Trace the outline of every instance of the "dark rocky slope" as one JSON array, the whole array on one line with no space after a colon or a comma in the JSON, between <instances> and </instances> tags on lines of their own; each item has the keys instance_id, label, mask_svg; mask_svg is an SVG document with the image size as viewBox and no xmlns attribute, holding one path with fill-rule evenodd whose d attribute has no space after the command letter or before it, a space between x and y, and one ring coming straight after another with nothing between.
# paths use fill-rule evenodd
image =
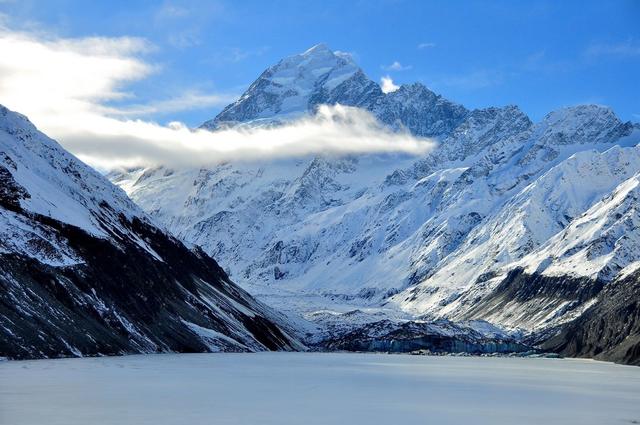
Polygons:
<instances>
[{"instance_id":1,"label":"dark rocky slope","mask_svg":"<svg viewBox=\"0 0 640 425\"><path fill-rule=\"evenodd\" d=\"M116 247L107 241L92 237L81 229L41 217L33 217L44 227L55 231L68 242L71 248L82 254L85 264L62 267L52 267L22 255L8 254L0 255L0 355L12 358L29 358L172 351L179 352L240 351L292 349L296 344L268 317L273 314L232 283L215 261L199 250L193 252L161 232L136 220L127 224L135 229L165 261L159 262L133 244ZM197 327L217 331L225 337L209 337Z\"/></svg>"},{"instance_id":2,"label":"dark rocky slope","mask_svg":"<svg viewBox=\"0 0 640 425\"><path fill-rule=\"evenodd\" d=\"M281 317L233 284L215 261L198 248L191 249L158 227L127 198L125 194L41 133L26 118L0 107L0 356L19 359L89 355L106 355L130 353L289 350L302 347L276 323Z\"/></svg>"},{"instance_id":3,"label":"dark rocky slope","mask_svg":"<svg viewBox=\"0 0 640 425\"><path fill-rule=\"evenodd\" d=\"M597 302L588 309L579 317L561 328L558 333L541 344L542 348L568 356L575 357L590 357L596 359L640 366L640 271L605 286L599 297Z\"/></svg>"},{"instance_id":4,"label":"dark rocky slope","mask_svg":"<svg viewBox=\"0 0 640 425\"><path fill-rule=\"evenodd\" d=\"M549 276L525 273L522 268L513 268L506 276L488 295L477 301L472 293L462 301L463 305L470 304L470 308L461 316L465 319L483 319L492 322L501 322L508 321L515 322L535 328L534 324L540 324L539 327L553 327L557 319L573 314L578 314L586 305L597 297L604 286L604 282L590 279L585 277Z\"/></svg>"},{"instance_id":5,"label":"dark rocky slope","mask_svg":"<svg viewBox=\"0 0 640 425\"><path fill-rule=\"evenodd\" d=\"M475 304L464 317L468 319L509 320L517 319L521 324L530 321L540 321L540 312L546 312L546 320L550 325L560 316L576 318L558 325L551 325L524 338L521 343L536 346L544 351L556 353L569 357L584 357L627 364L640 365L640 271L609 283L584 277L552 276L525 273L522 269L513 269L490 295Z\"/></svg>"}]
</instances>

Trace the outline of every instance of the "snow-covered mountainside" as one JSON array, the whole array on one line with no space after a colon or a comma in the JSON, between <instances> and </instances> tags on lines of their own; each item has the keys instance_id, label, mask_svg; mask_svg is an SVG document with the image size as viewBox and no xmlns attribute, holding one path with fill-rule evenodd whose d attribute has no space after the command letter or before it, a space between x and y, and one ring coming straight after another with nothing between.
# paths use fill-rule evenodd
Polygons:
<instances>
[{"instance_id":1,"label":"snow-covered mountainside","mask_svg":"<svg viewBox=\"0 0 640 425\"><path fill-rule=\"evenodd\" d=\"M640 162L640 126L622 122L610 108L592 104L557 109L535 124L515 106L468 110L439 97L417 83L384 95L348 58L318 45L303 54L288 58L263 73L241 98L203 126L212 129L227 125L270 125L312 112L317 103L342 103L366 109L392 128L404 127L420 136L436 136L440 143L432 153L420 158L398 155L320 156L277 160L227 163L202 169L171 169L161 167L114 172L109 175L144 209L182 239L199 245L219 260L235 280L256 296L282 309L296 311L320 325L327 312L334 321L350 321L355 310L366 313L369 323L388 319L400 324L417 319L431 321L481 319L506 328L520 328L527 332L547 332L575 319L597 303L603 287L627 273L640 262L636 191Z\"/></svg>"},{"instance_id":2,"label":"snow-covered mountainside","mask_svg":"<svg viewBox=\"0 0 640 425\"><path fill-rule=\"evenodd\" d=\"M299 348L299 344L274 322L282 319L232 283L216 262L199 249L190 250L159 227L116 186L61 148L57 143L38 131L25 117L0 106L0 356L22 358L174 351L246 351Z\"/></svg>"}]
</instances>

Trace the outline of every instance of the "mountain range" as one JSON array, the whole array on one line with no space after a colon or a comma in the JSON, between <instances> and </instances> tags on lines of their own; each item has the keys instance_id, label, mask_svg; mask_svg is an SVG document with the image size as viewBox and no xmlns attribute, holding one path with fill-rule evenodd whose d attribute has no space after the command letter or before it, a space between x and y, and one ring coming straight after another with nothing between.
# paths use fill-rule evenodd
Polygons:
<instances>
[{"instance_id":1,"label":"mountain range","mask_svg":"<svg viewBox=\"0 0 640 425\"><path fill-rule=\"evenodd\" d=\"M405 85L386 93L359 68L351 56L320 45L285 59L264 71L239 99L199 128L206 131L282 127L314 114L322 104L364 110L391 131L436 141L436 148L421 156L405 153L320 154L221 162L202 167L152 166L110 171L106 177L87 166L39 131L23 116L0 106L0 357L25 358L160 352L298 350L310 347L321 350L475 352L547 351L640 365L640 125L621 121L609 107L583 104L552 111L536 123L515 105L470 110L436 94L420 83Z\"/></svg>"},{"instance_id":2,"label":"mountain range","mask_svg":"<svg viewBox=\"0 0 640 425\"><path fill-rule=\"evenodd\" d=\"M113 171L108 177L126 190L133 200L180 239L198 245L220 261L231 277L256 297L281 310L312 340L338 340L350 332L364 332L385 322L395 329L418 323L474 324L484 329L487 325L543 345L548 340L561 353L638 363L638 305L637 283L640 270L640 214L637 201L640 177L640 125L621 121L608 106L582 105L558 109L535 123L515 105L470 110L438 95L419 83L402 86L387 94L358 67L350 56L320 45L285 59L264 71L238 100L201 126L210 130L232 127L280 126L315 113L319 105L338 104L366 110L388 128L438 140L437 148L422 158L399 154L321 155L294 158L228 162L207 167L174 169L162 166ZM633 315L617 314L596 314L612 303ZM630 292L615 303L611 287ZM626 329L614 338L608 336L620 328Z\"/></svg>"}]
</instances>

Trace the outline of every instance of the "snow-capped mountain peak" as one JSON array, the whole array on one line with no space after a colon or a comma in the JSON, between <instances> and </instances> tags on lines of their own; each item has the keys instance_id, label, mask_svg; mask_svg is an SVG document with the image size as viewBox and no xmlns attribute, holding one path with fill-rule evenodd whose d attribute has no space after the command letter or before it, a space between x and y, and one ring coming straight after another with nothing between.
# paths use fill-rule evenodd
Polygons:
<instances>
[{"instance_id":1,"label":"snow-capped mountain peak","mask_svg":"<svg viewBox=\"0 0 640 425\"><path fill-rule=\"evenodd\" d=\"M264 71L261 75L237 101L226 108L213 120L204 123L202 127L212 129L224 125L255 120L261 123L271 123L294 119L310 111L319 103L318 98L347 84L352 80L354 85L363 80L364 74L348 54L331 51L326 44L318 44L302 53L288 57Z\"/></svg>"},{"instance_id":2,"label":"snow-capped mountain peak","mask_svg":"<svg viewBox=\"0 0 640 425\"><path fill-rule=\"evenodd\" d=\"M311 47L301 54L301 56L326 55L333 55L335 54L329 47L326 43L321 42Z\"/></svg>"},{"instance_id":3,"label":"snow-capped mountain peak","mask_svg":"<svg viewBox=\"0 0 640 425\"><path fill-rule=\"evenodd\" d=\"M319 44L300 54L286 58L267 71L268 76L263 74L275 87L279 86L288 91L297 89L300 96L309 95L318 85L330 90L352 76L360 70L348 54L337 54L329 49L325 44Z\"/></svg>"},{"instance_id":4,"label":"snow-capped mountain peak","mask_svg":"<svg viewBox=\"0 0 640 425\"><path fill-rule=\"evenodd\" d=\"M405 128L419 136L446 136L466 117L468 110L439 96L420 83L404 85L394 92L385 94L379 85L367 77L348 53L331 51L325 44L319 44L302 53L288 57L265 70L237 101L229 105L213 119L204 123L201 127L212 130L222 127L241 124L245 126L273 125L296 119L306 114L314 113L320 104L339 104L361 108L369 111L383 123L393 128Z\"/></svg>"}]
</instances>

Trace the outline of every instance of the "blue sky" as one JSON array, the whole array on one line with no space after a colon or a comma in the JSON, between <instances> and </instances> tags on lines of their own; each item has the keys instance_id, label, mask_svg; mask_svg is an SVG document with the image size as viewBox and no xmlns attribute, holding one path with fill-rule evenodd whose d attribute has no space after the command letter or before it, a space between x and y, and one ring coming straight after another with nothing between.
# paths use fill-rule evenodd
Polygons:
<instances>
[{"instance_id":1,"label":"blue sky","mask_svg":"<svg viewBox=\"0 0 640 425\"><path fill-rule=\"evenodd\" d=\"M238 95L267 67L285 56L300 52L319 42L326 42L332 49L350 52L368 75L376 81L387 74L398 84L419 81L446 97L472 108L516 103L535 120L557 107L582 103L597 103L611 106L623 120L640 121L640 1L495 1L491 2L461 1L208 1L193 0L157 2L147 1L0 0L3 25L13 30L71 39L93 36L143 38L150 46L137 54L153 71L128 83L124 89L129 95L114 102L119 105L169 102L185 93L220 97L217 101L186 103L180 108L159 108L146 117L162 123L177 119L193 127L214 116L234 95Z\"/></svg>"}]
</instances>

